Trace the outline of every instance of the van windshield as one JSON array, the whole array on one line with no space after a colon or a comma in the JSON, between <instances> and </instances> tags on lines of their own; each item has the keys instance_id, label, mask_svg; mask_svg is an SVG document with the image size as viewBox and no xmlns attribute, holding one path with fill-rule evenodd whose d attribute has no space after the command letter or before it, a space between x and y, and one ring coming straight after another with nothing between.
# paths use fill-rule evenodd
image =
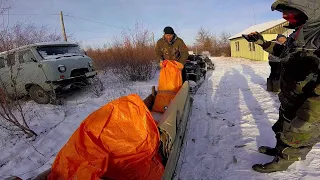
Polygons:
<instances>
[{"instance_id":1,"label":"van windshield","mask_svg":"<svg viewBox=\"0 0 320 180\"><path fill-rule=\"evenodd\" d=\"M84 54L79 47L80 46L74 45L69 45L65 46L65 45L58 46L54 45L56 46L43 46L37 47L37 50L44 59L52 58L56 58L65 56L76 55L84 55Z\"/></svg>"}]
</instances>

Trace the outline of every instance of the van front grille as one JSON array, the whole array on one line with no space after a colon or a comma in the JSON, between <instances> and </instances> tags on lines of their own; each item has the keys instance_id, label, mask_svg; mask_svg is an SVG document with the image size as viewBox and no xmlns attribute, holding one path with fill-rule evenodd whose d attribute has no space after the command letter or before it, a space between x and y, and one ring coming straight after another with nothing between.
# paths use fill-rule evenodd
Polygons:
<instances>
[{"instance_id":1,"label":"van front grille","mask_svg":"<svg viewBox=\"0 0 320 180\"><path fill-rule=\"evenodd\" d=\"M72 70L71 75L71 77L83 76L84 75L88 72L89 72L88 68L83 68L79 69L76 69Z\"/></svg>"}]
</instances>

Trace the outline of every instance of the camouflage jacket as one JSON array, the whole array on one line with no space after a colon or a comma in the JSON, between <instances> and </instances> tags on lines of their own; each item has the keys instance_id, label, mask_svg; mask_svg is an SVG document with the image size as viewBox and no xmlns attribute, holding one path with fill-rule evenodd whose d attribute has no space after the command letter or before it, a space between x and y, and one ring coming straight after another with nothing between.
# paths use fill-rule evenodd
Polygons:
<instances>
[{"instance_id":1,"label":"camouflage jacket","mask_svg":"<svg viewBox=\"0 0 320 180\"><path fill-rule=\"evenodd\" d=\"M279 94L279 99L281 103L280 112L280 117L278 118L284 119L282 130L280 134L280 139L286 144L292 147L299 147L312 145L320 141L320 89L319 80L320 54L317 54L316 51L303 50L295 40L296 32L289 37L286 45L280 45L273 42L266 42L262 47L268 52L281 59L281 91ZM308 95L306 95L305 90L307 88L307 84L312 81L316 83Z\"/></svg>"},{"instance_id":2,"label":"camouflage jacket","mask_svg":"<svg viewBox=\"0 0 320 180\"><path fill-rule=\"evenodd\" d=\"M183 40L175 35L174 39L170 42L168 42L163 38L159 39L156 45L156 49L155 49L157 57L160 60L175 60L183 64L184 64L188 57L188 49Z\"/></svg>"}]
</instances>

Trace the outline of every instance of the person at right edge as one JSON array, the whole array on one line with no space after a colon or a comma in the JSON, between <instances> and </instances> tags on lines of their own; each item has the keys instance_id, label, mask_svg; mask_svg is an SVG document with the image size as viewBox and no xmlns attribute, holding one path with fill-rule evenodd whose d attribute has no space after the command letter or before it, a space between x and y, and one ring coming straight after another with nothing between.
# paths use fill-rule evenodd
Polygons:
<instances>
[{"instance_id":1,"label":"person at right edge","mask_svg":"<svg viewBox=\"0 0 320 180\"><path fill-rule=\"evenodd\" d=\"M296 29L289 37L285 45L277 44L273 42L265 41L261 35L256 32L249 35L251 37L266 51L280 58L282 68L281 69L280 85L281 89L279 96L281 104L279 111L279 120L271 127L276 135L277 142L275 148L264 146L259 147L259 152L275 157L271 162L264 164L255 164L252 168L256 171L262 173L268 173L287 170L290 165L299 160L304 160L314 145L320 141L320 74L319 76L320 62L320 0L276 0L272 5L272 10L276 10L282 12L283 18L290 22L287 28Z\"/></svg>"},{"instance_id":2,"label":"person at right edge","mask_svg":"<svg viewBox=\"0 0 320 180\"><path fill-rule=\"evenodd\" d=\"M279 92L280 90L280 80L279 82L280 76L280 58L273 55L274 54L269 54L268 58L270 67L271 68L271 72L269 78L267 78L267 89L268 91ZM284 44L286 41L286 36L279 34L276 39L275 42L279 44Z\"/></svg>"}]
</instances>

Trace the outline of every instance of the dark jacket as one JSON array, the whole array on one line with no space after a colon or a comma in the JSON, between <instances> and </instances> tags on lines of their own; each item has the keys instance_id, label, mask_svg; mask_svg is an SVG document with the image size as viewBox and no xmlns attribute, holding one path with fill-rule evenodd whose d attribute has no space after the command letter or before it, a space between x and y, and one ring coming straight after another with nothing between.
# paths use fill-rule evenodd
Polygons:
<instances>
[{"instance_id":1,"label":"dark jacket","mask_svg":"<svg viewBox=\"0 0 320 180\"><path fill-rule=\"evenodd\" d=\"M296 31L289 37L286 45L281 45L274 42L267 42L262 45L263 49L277 57L280 57L281 61L281 91L279 94L279 99L281 103L279 120L282 125L281 130L278 134L282 142L292 147L301 147L315 144L315 143L320 142L320 92L319 78L316 78L318 81L310 94L306 95L307 90L306 86L312 79L315 80L315 75L319 70L320 57L312 52L306 52L301 50L299 43L296 42Z\"/></svg>"},{"instance_id":2,"label":"dark jacket","mask_svg":"<svg viewBox=\"0 0 320 180\"><path fill-rule=\"evenodd\" d=\"M185 64L189 54L188 53L188 49L183 40L175 35L172 41L171 42L167 42L164 37L158 40L155 49L157 57L160 60L175 60L183 64Z\"/></svg>"}]
</instances>

